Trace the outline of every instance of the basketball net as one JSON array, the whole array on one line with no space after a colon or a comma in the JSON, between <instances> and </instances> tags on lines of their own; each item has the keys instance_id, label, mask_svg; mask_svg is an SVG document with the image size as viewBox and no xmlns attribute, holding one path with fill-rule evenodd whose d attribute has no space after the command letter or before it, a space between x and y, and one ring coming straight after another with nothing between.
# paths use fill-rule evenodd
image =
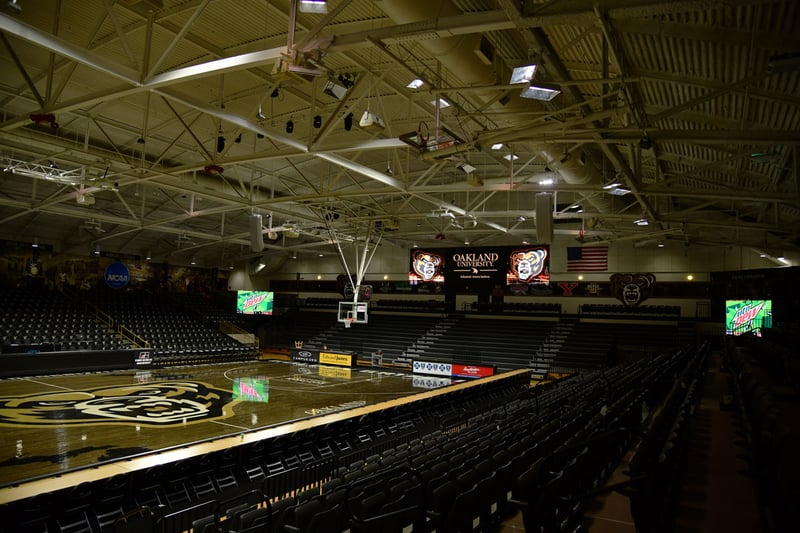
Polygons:
<instances>
[{"instance_id":1,"label":"basketball net","mask_svg":"<svg viewBox=\"0 0 800 533\"><path fill-rule=\"evenodd\" d=\"M351 325L354 320L349 318L344 320L344 325L345 329L350 328Z\"/></svg>"}]
</instances>

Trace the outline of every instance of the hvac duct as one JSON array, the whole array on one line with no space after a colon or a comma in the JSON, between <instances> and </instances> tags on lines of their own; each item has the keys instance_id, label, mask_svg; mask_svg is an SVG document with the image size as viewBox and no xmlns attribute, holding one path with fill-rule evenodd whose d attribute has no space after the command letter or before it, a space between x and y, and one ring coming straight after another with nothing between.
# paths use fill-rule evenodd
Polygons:
<instances>
[{"instance_id":1,"label":"hvac duct","mask_svg":"<svg viewBox=\"0 0 800 533\"><path fill-rule=\"evenodd\" d=\"M261 252L264 248L263 234L262 219L262 215L258 214L252 214L249 221L251 250L254 252Z\"/></svg>"},{"instance_id":2,"label":"hvac duct","mask_svg":"<svg viewBox=\"0 0 800 533\"><path fill-rule=\"evenodd\" d=\"M420 44L467 85L479 85L494 84L496 80L494 57L487 57L481 34L476 33L442 38L421 40ZM379 0L375 2L395 23L403 24L449 16L462 15L461 11L448 0L439 1L423 0Z\"/></svg>"},{"instance_id":3,"label":"hvac duct","mask_svg":"<svg viewBox=\"0 0 800 533\"><path fill-rule=\"evenodd\" d=\"M597 185L600 192L603 181L603 175L592 162L581 160L581 154L578 150L565 153L562 146L551 144L541 145L539 152L550 169L558 172L565 182L572 185ZM610 201L603 195L586 195L585 199L597 212L606 213L611 211Z\"/></svg>"},{"instance_id":4,"label":"hvac duct","mask_svg":"<svg viewBox=\"0 0 800 533\"><path fill-rule=\"evenodd\" d=\"M535 197L535 208L537 239L537 243L542 244L551 244L553 239L553 214L554 202L552 193L538 193Z\"/></svg>"}]
</instances>

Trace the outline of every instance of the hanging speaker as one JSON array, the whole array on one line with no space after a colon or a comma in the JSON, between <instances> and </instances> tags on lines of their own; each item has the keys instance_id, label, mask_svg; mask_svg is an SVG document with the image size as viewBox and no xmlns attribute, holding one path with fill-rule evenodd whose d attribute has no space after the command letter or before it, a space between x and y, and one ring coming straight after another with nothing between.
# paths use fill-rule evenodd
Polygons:
<instances>
[{"instance_id":1,"label":"hanging speaker","mask_svg":"<svg viewBox=\"0 0 800 533\"><path fill-rule=\"evenodd\" d=\"M537 193L535 199L535 210L536 218L537 240L538 244L551 244L553 239L553 195L550 193Z\"/></svg>"},{"instance_id":2,"label":"hanging speaker","mask_svg":"<svg viewBox=\"0 0 800 533\"><path fill-rule=\"evenodd\" d=\"M251 248L253 252L259 252L263 250L264 246L262 222L262 215L258 214L253 214L250 219L250 236Z\"/></svg>"}]
</instances>

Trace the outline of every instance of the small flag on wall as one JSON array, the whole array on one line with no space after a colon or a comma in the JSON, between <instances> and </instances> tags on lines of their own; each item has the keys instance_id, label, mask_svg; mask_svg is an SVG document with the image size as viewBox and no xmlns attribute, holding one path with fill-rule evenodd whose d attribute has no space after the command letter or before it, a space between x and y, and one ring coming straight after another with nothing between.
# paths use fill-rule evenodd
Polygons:
<instances>
[{"instance_id":1,"label":"small flag on wall","mask_svg":"<svg viewBox=\"0 0 800 533\"><path fill-rule=\"evenodd\" d=\"M592 247L567 247L567 271L580 271L584 272L591 271L608 271L608 246L594 246Z\"/></svg>"}]
</instances>

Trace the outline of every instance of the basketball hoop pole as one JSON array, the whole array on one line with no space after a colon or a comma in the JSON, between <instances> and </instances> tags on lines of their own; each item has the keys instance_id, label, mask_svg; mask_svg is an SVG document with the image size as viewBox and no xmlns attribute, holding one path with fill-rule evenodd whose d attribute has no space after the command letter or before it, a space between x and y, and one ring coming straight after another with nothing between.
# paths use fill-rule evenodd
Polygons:
<instances>
[{"instance_id":1,"label":"basketball hoop pole","mask_svg":"<svg viewBox=\"0 0 800 533\"><path fill-rule=\"evenodd\" d=\"M350 283L354 290L353 299L354 304L358 302L358 296L362 282L365 276L368 267L380 243L383 231L375 232L375 221L369 221L366 225L366 230L363 236L364 248L359 252L359 245L360 237L357 226L353 244L355 251L355 272L356 278L354 282L351 272L331 217L323 216L322 218L325 222L327 228L332 242L336 247L340 260ZM375 237L374 247L370 250L371 239Z\"/></svg>"}]
</instances>

